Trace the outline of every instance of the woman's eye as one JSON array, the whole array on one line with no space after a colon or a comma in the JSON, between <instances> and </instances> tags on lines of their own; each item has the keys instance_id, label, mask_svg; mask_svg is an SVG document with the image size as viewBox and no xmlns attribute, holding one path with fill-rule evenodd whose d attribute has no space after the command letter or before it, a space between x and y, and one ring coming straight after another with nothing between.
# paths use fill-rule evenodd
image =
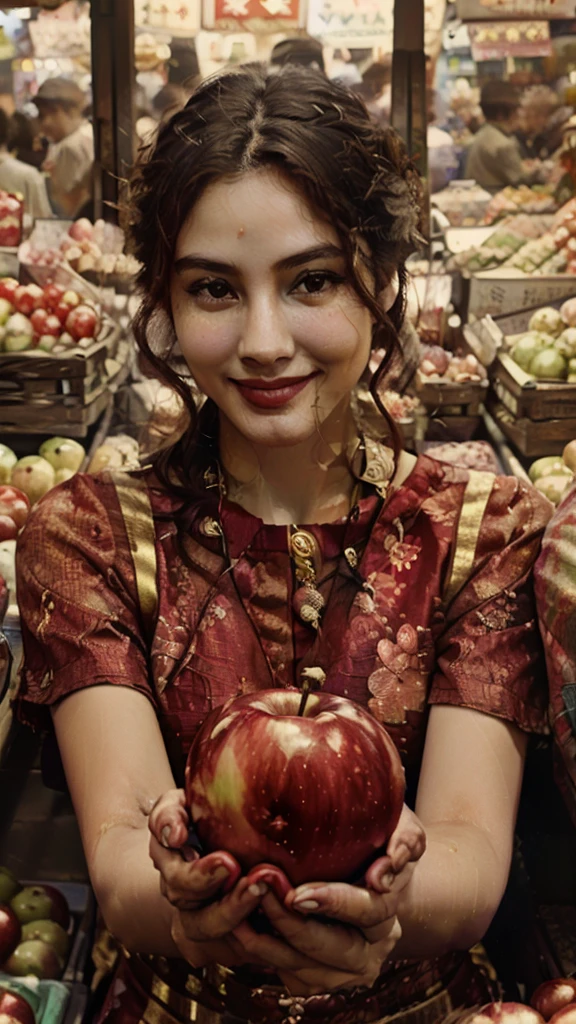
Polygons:
<instances>
[{"instance_id":1,"label":"woman's eye","mask_svg":"<svg viewBox=\"0 0 576 1024\"><path fill-rule=\"evenodd\" d=\"M338 284L342 283L344 279L339 275L333 273L321 272L307 274L297 282L294 290L306 295L319 295L327 292Z\"/></svg>"},{"instance_id":2,"label":"woman's eye","mask_svg":"<svg viewBox=\"0 0 576 1024\"><path fill-rule=\"evenodd\" d=\"M203 280L196 282L187 289L191 295L208 300L221 301L226 299L235 297L230 285L223 279L208 280L210 281Z\"/></svg>"}]
</instances>

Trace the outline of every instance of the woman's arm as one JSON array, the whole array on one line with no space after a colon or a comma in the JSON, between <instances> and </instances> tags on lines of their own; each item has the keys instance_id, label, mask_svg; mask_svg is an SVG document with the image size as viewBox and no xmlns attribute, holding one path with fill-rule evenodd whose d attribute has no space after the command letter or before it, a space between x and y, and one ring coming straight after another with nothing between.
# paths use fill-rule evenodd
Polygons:
<instances>
[{"instance_id":1,"label":"woman's arm","mask_svg":"<svg viewBox=\"0 0 576 1024\"><path fill-rule=\"evenodd\" d=\"M403 933L393 957L429 957L456 948L469 948L483 937L501 901L508 879L527 737L518 729L499 719L462 707L437 705L431 708L417 800L416 812L426 831L427 846L401 901L398 913Z\"/></svg>"},{"instance_id":2,"label":"woman's arm","mask_svg":"<svg viewBox=\"0 0 576 1024\"><path fill-rule=\"evenodd\" d=\"M64 767L79 824L92 884L106 923L115 936L130 950L171 956L178 955L171 933L174 910L161 894L158 874L149 855L148 816L156 800L166 791L175 787L163 740L153 707L143 694L124 686L101 685L87 688L70 695L53 710L53 718Z\"/></svg>"}]
</instances>

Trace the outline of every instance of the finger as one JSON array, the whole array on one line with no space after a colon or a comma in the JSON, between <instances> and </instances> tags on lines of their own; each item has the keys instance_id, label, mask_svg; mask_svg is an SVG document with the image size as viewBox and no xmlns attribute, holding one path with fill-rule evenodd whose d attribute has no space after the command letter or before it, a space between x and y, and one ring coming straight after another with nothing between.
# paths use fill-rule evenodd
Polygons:
<instances>
[{"instance_id":1,"label":"finger","mask_svg":"<svg viewBox=\"0 0 576 1024\"><path fill-rule=\"evenodd\" d=\"M197 853L194 860L184 860L178 851L166 850L151 834L150 841L150 855L154 865L161 875L161 891L172 904L180 909L192 909L214 899L220 891L232 888L240 875L240 868L235 859L225 852L217 852L200 859Z\"/></svg>"},{"instance_id":2,"label":"finger","mask_svg":"<svg viewBox=\"0 0 576 1024\"><path fill-rule=\"evenodd\" d=\"M233 933L234 937L241 945L247 958L252 962L253 958L258 958L277 970L296 971L309 967L320 968L320 964L280 939L272 935L257 933L247 921L243 921L235 928Z\"/></svg>"},{"instance_id":3,"label":"finger","mask_svg":"<svg viewBox=\"0 0 576 1024\"><path fill-rule=\"evenodd\" d=\"M247 878L242 878L233 891L220 900L214 902L192 912L182 912L183 925L187 938L198 943L223 938L234 932L247 917L259 906L266 891L265 883L250 883Z\"/></svg>"},{"instance_id":4,"label":"finger","mask_svg":"<svg viewBox=\"0 0 576 1024\"><path fill-rule=\"evenodd\" d=\"M399 891L401 891L399 876L393 876L391 891L385 894L378 893L368 888L353 886L343 883L334 883L303 886L289 895L286 902L286 907L304 915L311 914L323 916L362 930L378 928L396 916Z\"/></svg>"},{"instance_id":5,"label":"finger","mask_svg":"<svg viewBox=\"0 0 576 1024\"><path fill-rule=\"evenodd\" d=\"M393 869L391 859L388 855L377 859L372 863L366 873L364 881L366 887L373 890L378 893L383 894L389 893L392 889L395 880L396 874Z\"/></svg>"},{"instance_id":6,"label":"finger","mask_svg":"<svg viewBox=\"0 0 576 1024\"><path fill-rule=\"evenodd\" d=\"M359 973L363 972L367 954L368 943L361 931L355 927L347 927L339 923L322 921L314 917L306 917L288 910L280 904L274 894L270 893L262 900L262 906L276 932L291 946L300 953L323 965Z\"/></svg>"},{"instance_id":7,"label":"finger","mask_svg":"<svg viewBox=\"0 0 576 1024\"><path fill-rule=\"evenodd\" d=\"M257 866L249 872L248 877L254 882L262 881L274 892L281 903L285 902L287 897L293 890L291 885L283 871L279 868L273 865L264 863Z\"/></svg>"},{"instance_id":8,"label":"finger","mask_svg":"<svg viewBox=\"0 0 576 1024\"><path fill-rule=\"evenodd\" d=\"M183 790L174 789L162 795L156 802L149 816L149 828L159 843L167 847L177 848L185 844L188 836L188 830L189 818L186 806L185 794Z\"/></svg>"}]
</instances>

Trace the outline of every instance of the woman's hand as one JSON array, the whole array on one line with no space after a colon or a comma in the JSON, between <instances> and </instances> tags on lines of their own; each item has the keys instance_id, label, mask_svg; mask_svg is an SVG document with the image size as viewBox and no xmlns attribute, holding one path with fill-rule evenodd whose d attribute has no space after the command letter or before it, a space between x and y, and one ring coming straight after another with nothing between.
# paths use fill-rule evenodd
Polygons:
<instances>
[{"instance_id":1,"label":"woman's hand","mask_svg":"<svg viewBox=\"0 0 576 1024\"><path fill-rule=\"evenodd\" d=\"M255 958L273 966L292 995L306 996L337 989L373 985L402 934L397 915L400 900L411 879L417 862L425 851L425 834L420 822L408 808L404 807L398 827L389 842L386 856L374 862L367 873L364 888L341 883L310 883L290 892L283 905L272 890L262 897L262 907L279 937L257 934L245 919L234 929L234 938L243 945L245 959L254 962ZM270 881L263 866L251 873L255 880Z\"/></svg>"},{"instance_id":2,"label":"woman's hand","mask_svg":"<svg viewBox=\"0 0 576 1024\"><path fill-rule=\"evenodd\" d=\"M180 953L192 966L199 967L215 962L231 968L247 961L246 952L234 935L234 931L260 904L269 887L263 880L240 876L241 870L236 860L224 851L212 853L204 857L187 845L189 822L183 790L172 790L157 801L150 815L150 856L160 875L160 889L175 909L172 928L172 937ZM248 957L253 964L260 961Z\"/></svg>"}]
</instances>

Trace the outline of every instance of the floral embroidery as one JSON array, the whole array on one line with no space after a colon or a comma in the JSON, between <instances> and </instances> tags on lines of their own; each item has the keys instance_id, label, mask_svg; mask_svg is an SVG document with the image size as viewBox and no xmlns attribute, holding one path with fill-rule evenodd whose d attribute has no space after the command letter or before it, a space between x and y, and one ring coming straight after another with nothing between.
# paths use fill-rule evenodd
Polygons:
<instances>
[{"instance_id":1,"label":"floral embroidery","mask_svg":"<svg viewBox=\"0 0 576 1024\"><path fill-rule=\"evenodd\" d=\"M398 631L395 642L388 638L382 639L378 644L377 651L380 664L368 679L368 689L373 696L369 701L369 708L376 718L384 724L397 725L406 723L406 713L410 711L419 712L423 711L426 703L427 673L422 672L418 651L418 632L406 622Z\"/></svg>"},{"instance_id":2,"label":"floral embroidery","mask_svg":"<svg viewBox=\"0 0 576 1024\"><path fill-rule=\"evenodd\" d=\"M416 562L421 552L421 544L418 540L416 543L408 543L414 538L407 538L405 542L397 539L391 534L385 539L384 548L388 553L392 566L399 570L410 570L414 562Z\"/></svg>"}]
</instances>

